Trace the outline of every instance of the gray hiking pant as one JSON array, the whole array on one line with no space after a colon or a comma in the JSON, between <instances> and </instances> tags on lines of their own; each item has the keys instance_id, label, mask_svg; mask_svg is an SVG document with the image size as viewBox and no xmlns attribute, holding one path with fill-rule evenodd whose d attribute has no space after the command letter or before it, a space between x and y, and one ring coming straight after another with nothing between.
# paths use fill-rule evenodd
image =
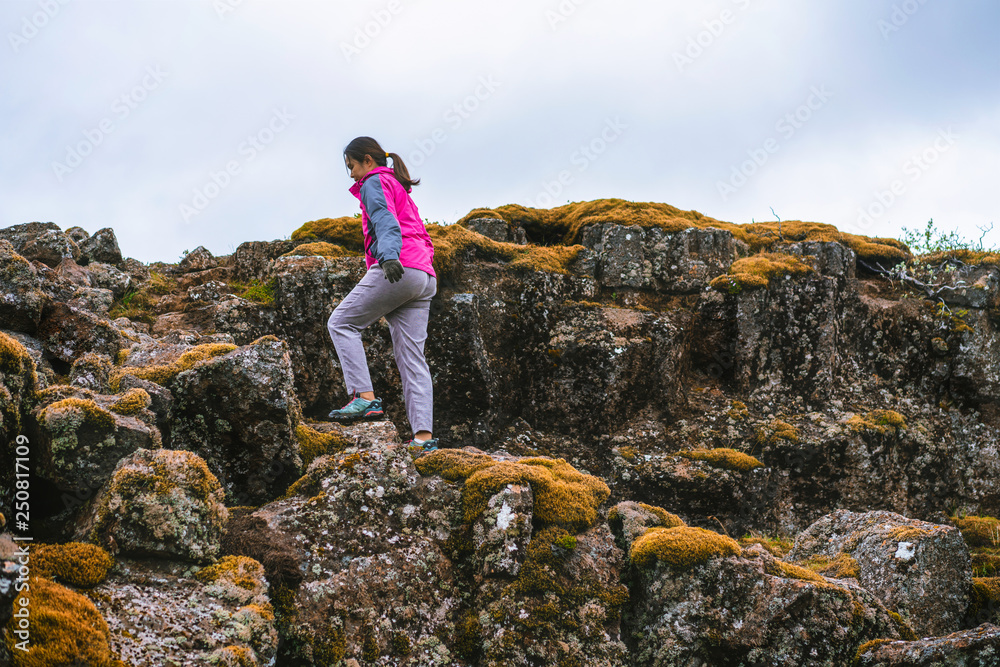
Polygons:
<instances>
[{"instance_id":1,"label":"gray hiking pant","mask_svg":"<svg viewBox=\"0 0 1000 667\"><path fill-rule=\"evenodd\" d=\"M379 265L373 265L359 282L334 310L326 324L340 361L348 393L374 391L360 332L384 315L389 325L396 364L400 374L407 415L413 432L432 431L433 403L432 380L424 354L430 303L437 290L436 278L421 270L407 267L401 279L395 283L389 283Z\"/></svg>"}]
</instances>

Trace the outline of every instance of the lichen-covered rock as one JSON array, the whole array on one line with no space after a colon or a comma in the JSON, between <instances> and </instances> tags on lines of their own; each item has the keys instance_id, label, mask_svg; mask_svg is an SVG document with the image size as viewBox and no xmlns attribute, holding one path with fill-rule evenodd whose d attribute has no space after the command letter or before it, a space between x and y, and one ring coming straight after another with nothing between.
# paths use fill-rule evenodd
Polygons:
<instances>
[{"instance_id":1,"label":"lichen-covered rock","mask_svg":"<svg viewBox=\"0 0 1000 667\"><path fill-rule=\"evenodd\" d=\"M10 242L0 238L0 319L3 323L3 328L32 334L38 327L47 298L40 288L41 282L31 263L16 252Z\"/></svg>"},{"instance_id":2,"label":"lichen-covered rock","mask_svg":"<svg viewBox=\"0 0 1000 667\"><path fill-rule=\"evenodd\" d=\"M79 259L81 254L79 248L75 242L63 232L59 226L51 222L32 222L12 226L0 229L0 239L4 239L10 242L16 252L29 260L37 260L51 267L55 267L65 257Z\"/></svg>"},{"instance_id":3,"label":"lichen-covered rock","mask_svg":"<svg viewBox=\"0 0 1000 667\"><path fill-rule=\"evenodd\" d=\"M240 281L261 280L267 276L276 258L292 250L297 243L290 240L275 240L270 242L264 241L250 241L242 243L238 246L233 256L235 271L235 278Z\"/></svg>"},{"instance_id":4,"label":"lichen-covered rock","mask_svg":"<svg viewBox=\"0 0 1000 667\"><path fill-rule=\"evenodd\" d=\"M303 560L304 579L297 589L274 593L286 659L309 665L332 665L346 658L387 665L455 665L452 639L458 631L460 592L456 586L454 566L443 548L460 516L459 489L439 478L420 477L405 446L380 441L367 449L323 456L312 461L306 474L289 491L288 497L260 507L250 515L264 519L272 530L291 539Z\"/></svg>"},{"instance_id":5,"label":"lichen-covered rock","mask_svg":"<svg viewBox=\"0 0 1000 667\"><path fill-rule=\"evenodd\" d=\"M510 484L489 499L486 509L473 524L473 545L475 549L475 568L484 576L516 576L526 556L532 532L531 520L533 509L533 496L529 485Z\"/></svg>"},{"instance_id":6,"label":"lichen-covered rock","mask_svg":"<svg viewBox=\"0 0 1000 667\"><path fill-rule=\"evenodd\" d=\"M217 266L217 260L205 247L200 245L193 250L187 253L178 265L180 269L184 272L202 271Z\"/></svg>"},{"instance_id":7,"label":"lichen-covered rock","mask_svg":"<svg viewBox=\"0 0 1000 667\"><path fill-rule=\"evenodd\" d=\"M617 539L618 545L624 550L628 550L638 537L644 534L649 528L658 527L671 528L686 525L679 517L658 507L632 501L624 501L611 508L608 513L608 522Z\"/></svg>"},{"instance_id":8,"label":"lichen-covered rock","mask_svg":"<svg viewBox=\"0 0 1000 667\"><path fill-rule=\"evenodd\" d=\"M42 393L41 403L32 413L34 455L39 467L37 473L64 489L94 488L109 478L120 460L139 449L160 447L162 441L151 413L140 409L130 414L115 412L111 408L120 397L95 393L90 390L63 385L58 385Z\"/></svg>"},{"instance_id":9,"label":"lichen-covered rock","mask_svg":"<svg viewBox=\"0 0 1000 667\"><path fill-rule=\"evenodd\" d=\"M87 352L97 352L115 359L119 350L125 346L125 340L121 333L108 321L86 310L65 303L51 302L45 308L36 334L52 356L65 362L71 362L77 357Z\"/></svg>"},{"instance_id":10,"label":"lichen-covered rock","mask_svg":"<svg viewBox=\"0 0 1000 667\"><path fill-rule=\"evenodd\" d=\"M860 647L854 664L860 667L991 667L1000 664L1000 627L990 624L983 624L973 629L958 631L945 636L925 638L913 641L905 641L880 639L871 641Z\"/></svg>"},{"instance_id":11,"label":"lichen-covered rock","mask_svg":"<svg viewBox=\"0 0 1000 667\"><path fill-rule=\"evenodd\" d=\"M896 622L872 594L847 580L828 580L810 571L780 562L759 545L753 545L738 554L711 558L688 569L678 569L660 561L639 569L633 591L637 599L631 630L638 639L633 664L680 665L711 664L719 667L755 664L797 667L822 665L832 667L848 664L861 644L876 637L900 637Z\"/></svg>"},{"instance_id":12,"label":"lichen-covered rock","mask_svg":"<svg viewBox=\"0 0 1000 667\"><path fill-rule=\"evenodd\" d=\"M106 393L113 366L113 360L108 356L94 352L87 352L75 359L71 365L69 377L69 384L92 390L99 393Z\"/></svg>"},{"instance_id":13,"label":"lichen-covered rock","mask_svg":"<svg viewBox=\"0 0 1000 667\"><path fill-rule=\"evenodd\" d=\"M890 609L898 612L920 635L944 634L958 629L968 609L972 584L971 561L966 544L958 528L909 519L895 513L880 511L862 513L838 510L823 517L797 536L787 560L803 560L812 556L823 556L832 559L846 553L857 561L859 569L858 582Z\"/></svg>"},{"instance_id":14,"label":"lichen-covered rock","mask_svg":"<svg viewBox=\"0 0 1000 667\"><path fill-rule=\"evenodd\" d=\"M90 262L86 267L94 287L111 290L114 299L119 299L126 294L136 281L127 273L110 264L99 262Z\"/></svg>"},{"instance_id":15,"label":"lichen-covered rock","mask_svg":"<svg viewBox=\"0 0 1000 667\"><path fill-rule=\"evenodd\" d=\"M471 230L495 241L520 244L526 244L526 237L524 228L499 218L472 218L465 223L466 227Z\"/></svg>"},{"instance_id":16,"label":"lichen-covered rock","mask_svg":"<svg viewBox=\"0 0 1000 667\"><path fill-rule=\"evenodd\" d=\"M234 504L258 504L279 496L301 473L302 463L295 428L302 418L301 408L294 390L294 382L287 344L273 336L265 336L248 345L200 362L195 366L174 376L167 384L174 397L171 447L195 451L204 458Z\"/></svg>"},{"instance_id":17,"label":"lichen-covered rock","mask_svg":"<svg viewBox=\"0 0 1000 667\"><path fill-rule=\"evenodd\" d=\"M89 504L84 516L77 524L74 539L99 544L116 554L151 555L206 563L214 561L220 553L220 541L228 515L220 485L200 457L187 451L139 449L118 463L109 481Z\"/></svg>"},{"instance_id":18,"label":"lichen-covered rock","mask_svg":"<svg viewBox=\"0 0 1000 667\"><path fill-rule=\"evenodd\" d=\"M703 229L691 228L676 232L667 232L661 229L606 223L583 227L580 236L580 243L596 252L596 275L602 284L611 287L653 288L678 293L693 293L704 289L712 279L724 273L739 254L746 252L746 246L728 231L711 228Z\"/></svg>"},{"instance_id":19,"label":"lichen-covered rock","mask_svg":"<svg viewBox=\"0 0 1000 667\"><path fill-rule=\"evenodd\" d=\"M111 647L128 665L213 665L211 657L229 648L230 652L243 655L245 661L236 665L273 665L277 649L277 635L273 607L266 594L267 583L260 564L248 558L225 557L214 565L200 569L187 562L157 558L120 558L103 583L86 592L108 623Z\"/></svg>"},{"instance_id":20,"label":"lichen-covered rock","mask_svg":"<svg viewBox=\"0 0 1000 667\"><path fill-rule=\"evenodd\" d=\"M108 264L117 264L122 261L122 256L113 228L107 227L98 230L79 244L81 263L86 264L97 262Z\"/></svg>"}]
</instances>

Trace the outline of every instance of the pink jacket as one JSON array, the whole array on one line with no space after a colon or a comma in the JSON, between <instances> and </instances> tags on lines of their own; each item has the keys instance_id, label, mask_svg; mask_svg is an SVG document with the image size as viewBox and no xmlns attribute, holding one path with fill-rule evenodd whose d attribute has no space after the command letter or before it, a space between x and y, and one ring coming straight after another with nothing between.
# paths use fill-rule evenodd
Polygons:
<instances>
[{"instance_id":1,"label":"pink jacket","mask_svg":"<svg viewBox=\"0 0 1000 667\"><path fill-rule=\"evenodd\" d=\"M432 265L434 249L431 240L415 204L389 167L376 167L350 187L350 192L359 199L361 205L366 264L367 269L386 259L398 259L404 267L422 270L436 277Z\"/></svg>"}]
</instances>

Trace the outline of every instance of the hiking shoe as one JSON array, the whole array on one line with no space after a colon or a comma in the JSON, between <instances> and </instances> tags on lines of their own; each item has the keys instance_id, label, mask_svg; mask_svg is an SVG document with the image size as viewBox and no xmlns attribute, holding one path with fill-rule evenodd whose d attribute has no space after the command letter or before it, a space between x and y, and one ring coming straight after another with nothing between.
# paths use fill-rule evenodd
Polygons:
<instances>
[{"instance_id":1,"label":"hiking shoe","mask_svg":"<svg viewBox=\"0 0 1000 667\"><path fill-rule=\"evenodd\" d=\"M406 447L422 447L423 452L430 452L438 449L438 438L432 438L422 442L417 442L412 439L406 443Z\"/></svg>"},{"instance_id":2,"label":"hiking shoe","mask_svg":"<svg viewBox=\"0 0 1000 667\"><path fill-rule=\"evenodd\" d=\"M381 399L377 398L370 401L362 398L359 392L355 392L348 404L339 409L332 410L327 417L337 421L379 420L384 418L384 412Z\"/></svg>"}]
</instances>

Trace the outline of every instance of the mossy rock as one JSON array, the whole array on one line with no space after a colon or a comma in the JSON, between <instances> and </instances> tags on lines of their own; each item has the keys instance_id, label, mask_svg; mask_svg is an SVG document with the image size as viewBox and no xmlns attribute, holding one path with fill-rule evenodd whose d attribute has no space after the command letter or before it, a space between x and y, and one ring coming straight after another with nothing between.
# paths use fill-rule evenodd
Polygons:
<instances>
[{"instance_id":1,"label":"mossy rock","mask_svg":"<svg viewBox=\"0 0 1000 667\"><path fill-rule=\"evenodd\" d=\"M958 527L967 545L971 547L990 547L995 548L1000 546L1000 520L993 517L968 515L963 517L955 516L951 517L951 521Z\"/></svg>"},{"instance_id":2,"label":"mossy rock","mask_svg":"<svg viewBox=\"0 0 1000 667\"><path fill-rule=\"evenodd\" d=\"M715 557L722 557L739 554L742 550L735 540L706 529L687 526L670 528L650 528L633 543L630 552L630 560L639 567L651 567L657 562L662 562L677 570L685 570Z\"/></svg>"},{"instance_id":3,"label":"mossy rock","mask_svg":"<svg viewBox=\"0 0 1000 667\"><path fill-rule=\"evenodd\" d=\"M326 433L318 431L303 423L296 425L295 434L300 446L300 451L304 469L316 458L323 455L342 451L351 445L349 439L337 432Z\"/></svg>"},{"instance_id":4,"label":"mossy rock","mask_svg":"<svg viewBox=\"0 0 1000 667\"><path fill-rule=\"evenodd\" d=\"M193 367L202 361L226 354L239 348L235 345L226 343L208 343L196 346L186 351L172 363L142 367L116 367L113 371L109 380L109 385L112 391L116 392L120 390L121 378L126 374L163 385L178 374Z\"/></svg>"},{"instance_id":5,"label":"mossy rock","mask_svg":"<svg viewBox=\"0 0 1000 667\"><path fill-rule=\"evenodd\" d=\"M320 256L328 258L359 256L361 253L349 250L343 246L323 241L305 243L297 246L292 250L281 255L281 257L308 256Z\"/></svg>"},{"instance_id":6,"label":"mossy rock","mask_svg":"<svg viewBox=\"0 0 1000 667\"><path fill-rule=\"evenodd\" d=\"M148 393L142 388L135 387L130 389L118 399L110 406L110 411L123 415L132 415L149 407L152 401Z\"/></svg>"},{"instance_id":7,"label":"mossy rock","mask_svg":"<svg viewBox=\"0 0 1000 667\"><path fill-rule=\"evenodd\" d=\"M604 482L593 476L580 473L563 459L525 458L515 462L494 460L489 457L484 458L459 450L441 449L417 459L416 468L423 474L436 474L440 471L457 480L465 473L469 473L462 491L465 522L470 523L486 509L489 499L509 484L527 484L531 486L534 499L534 517L543 522L562 525L581 530L594 524L598 517L597 510L610 494L610 490Z\"/></svg>"}]
</instances>

